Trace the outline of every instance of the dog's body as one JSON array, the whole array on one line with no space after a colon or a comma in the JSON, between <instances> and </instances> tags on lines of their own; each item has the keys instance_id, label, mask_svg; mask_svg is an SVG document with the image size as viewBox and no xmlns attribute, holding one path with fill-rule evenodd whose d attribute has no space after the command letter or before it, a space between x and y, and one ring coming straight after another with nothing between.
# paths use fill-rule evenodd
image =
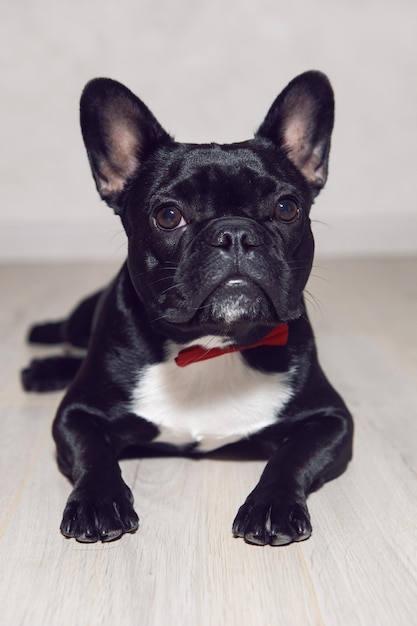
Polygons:
<instances>
[{"instance_id":1,"label":"dog's body","mask_svg":"<svg viewBox=\"0 0 417 626\"><path fill-rule=\"evenodd\" d=\"M326 379L318 363L314 340L302 295L312 264L314 247L309 218L311 203L325 182L333 118L333 94L327 79L315 71L297 77L278 97L253 140L233 145L192 145L175 143L139 99L118 83L100 78L88 84L81 100L81 125L99 195L120 215L128 237L128 259L110 288L85 300L66 321L33 327L31 340L49 343L65 342L88 349L85 359L58 357L33 362L23 374L25 388L39 391L64 387L75 377L61 404L53 427L60 469L75 483L60 526L64 535L82 541L112 540L139 527L131 492L121 478L118 459L129 450L198 455L243 441L269 458L262 477L237 514L232 532L250 543L279 545L308 538L312 532L305 500L309 492L342 473L351 457L353 422L343 402Z\"/></svg>"}]
</instances>

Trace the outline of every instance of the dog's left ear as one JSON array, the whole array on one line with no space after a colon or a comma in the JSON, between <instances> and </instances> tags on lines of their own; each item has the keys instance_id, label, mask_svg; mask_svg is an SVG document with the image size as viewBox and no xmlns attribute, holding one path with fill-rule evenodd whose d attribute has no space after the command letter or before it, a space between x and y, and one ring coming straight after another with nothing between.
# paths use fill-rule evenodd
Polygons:
<instances>
[{"instance_id":1,"label":"dog's left ear","mask_svg":"<svg viewBox=\"0 0 417 626\"><path fill-rule=\"evenodd\" d=\"M172 144L173 140L160 125L145 104L123 85L113 80L105 78L97 78L87 84L82 95L80 105L80 118L83 137L97 189L102 199L118 213L122 211L122 195L128 183L136 174L147 158L160 146Z\"/></svg>"},{"instance_id":2,"label":"dog's left ear","mask_svg":"<svg viewBox=\"0 0 417 626\"><path fill-rule=\"evenodd\" d=\"M309 71L295 78L276 99L270 109L264 121L255 135L267 139L284 149L288 157L302 173L310 184L315 194L319 192L325 184L327 176L331 137L334 120L334 102L333 91L327 77L322 73L315 71Z\"/></svg>"}]
</instances>

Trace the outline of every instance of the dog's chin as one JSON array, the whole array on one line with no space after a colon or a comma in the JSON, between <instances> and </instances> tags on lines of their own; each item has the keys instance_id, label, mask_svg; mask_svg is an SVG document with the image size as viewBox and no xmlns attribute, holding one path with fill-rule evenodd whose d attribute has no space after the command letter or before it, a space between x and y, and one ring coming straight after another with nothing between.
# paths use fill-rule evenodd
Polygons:
<instances>
[{"instance_id":1,"label":"dog's chin","mask_svg":"<svg viewBox=\"0 0 417 626\"><path fill-rule=\"evenodd\" d=\"M266 329L274 327L278 323L287 321L292 318L286 316L288 312L286 308L279 312L263 289L251 281L238 278L228 280L217 287L201 301L197 302L192 297L188 300L180 300L155 315L154 327L172 339L178 341L185 341L206 335L213 335L227 337L238 340L257 333L258 328Z\"/></svg>"},{"instance_id":2,"label":"dog's chin","mask_svg":"<svg viewBox=\"0 0 417 626\"><path fill-rule=\"evenodd\" d=\"M227 284L218 288L204 301L197 314L198 323L204 331L221 335L221 334L230 336L247 332L259 324L266 325L276 324L277 318L272 306L265 294L259 289L242 289L242 284L238 290L234 285Z\"/></svg>"}]
</instances>

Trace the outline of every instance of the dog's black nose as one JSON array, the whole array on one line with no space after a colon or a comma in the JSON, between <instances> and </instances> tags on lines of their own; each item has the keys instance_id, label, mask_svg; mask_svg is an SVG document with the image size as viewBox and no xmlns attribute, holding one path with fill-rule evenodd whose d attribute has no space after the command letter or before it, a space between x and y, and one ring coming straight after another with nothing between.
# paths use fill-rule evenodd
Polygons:
<instances>
[{"instance_id":1,"label":"dog's black nose","mask_svg":"<svg viewBox=\"0 0 417 626\"><path fill-rule=\"evenodd\" d=\"M239 248L245 250L253 247L257 247L261 245L261 240L259 235L256 231L255 227L251 220L244 218L238 220L234 220L227 218L223 218L216 221L215 225L209 230L207 241L211 246L222 248L226 250L230 250L234 248Z\"/></svg>"}]
</instances>

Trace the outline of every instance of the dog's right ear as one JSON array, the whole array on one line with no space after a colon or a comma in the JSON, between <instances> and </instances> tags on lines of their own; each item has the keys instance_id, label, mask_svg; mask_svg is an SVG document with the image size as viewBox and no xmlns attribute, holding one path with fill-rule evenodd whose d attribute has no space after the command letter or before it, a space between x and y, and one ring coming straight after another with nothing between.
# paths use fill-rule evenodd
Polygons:
<instances>
[{"instance_id":1,"label":"dog's right ear","mask_svg":"<svg viewBox=\"0 0 417 626\"><path fill-rule=\"evenodd\" d=\"M96 186L101 198L119 214L122 210L120 200L127 183L133 178L144 161L157 147L173 143L173 139L163 129L149 110L131 91L121 84L110 79L98 78L88 83L83 92L80 104L80 118L83 137Z\"/></svg>"},{"instance_id":2,"label":"dog's right ear","mask_svg":"<svg viewBox=\"0 0 417 626\"><path fill-rule=\"evenodd\" d=\"M325 75L316 71L308 71L292 80L279 96L275 100L257 133L257 137L262 137L271 141L284 150L287 156L306 178L310 185L314 194L318 194L326 182L330 147L334 118L334 100L333 91L329 81Z\"/></svg>"}]
</instances>

